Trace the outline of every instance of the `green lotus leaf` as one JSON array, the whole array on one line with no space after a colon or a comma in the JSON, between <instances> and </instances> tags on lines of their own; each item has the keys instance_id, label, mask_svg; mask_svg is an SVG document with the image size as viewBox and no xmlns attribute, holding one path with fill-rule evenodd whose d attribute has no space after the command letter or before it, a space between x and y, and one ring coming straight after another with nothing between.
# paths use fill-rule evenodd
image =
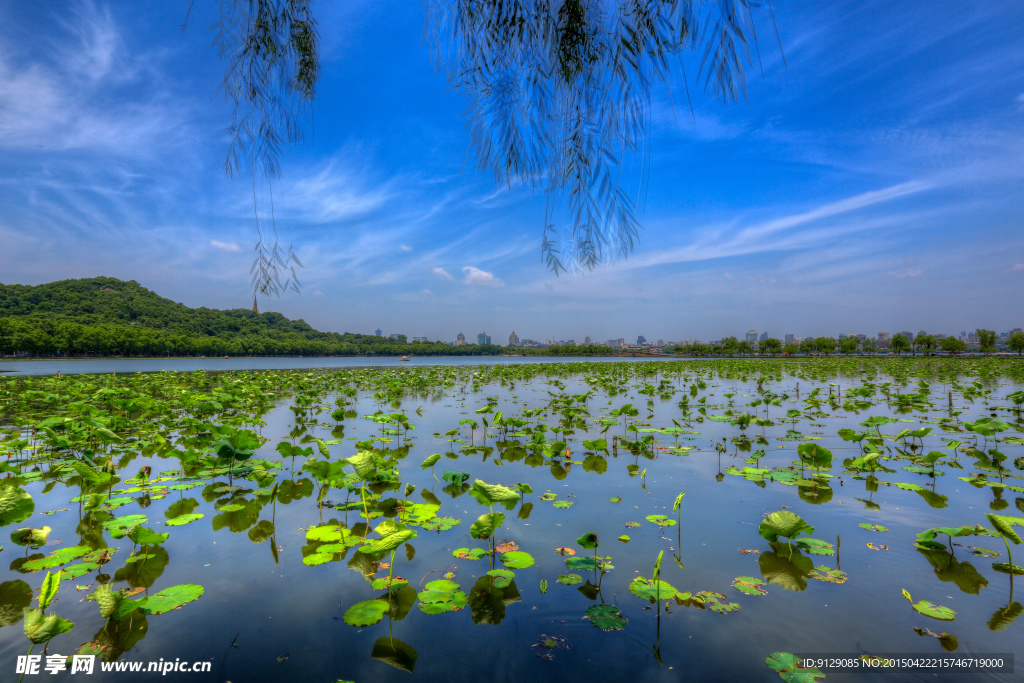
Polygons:
<instances>
[{"instance_id":1,"label":"green lotus leaf","mask_svg":"<svg viewBox=\"0 0 1024 683\"><path fill-rule=\"evenodd\" d=\"M493 534L502 524L505 518L504 514L500 513L487 513L480 516L472 525L470 529L470 535L476 539L485 539L490 538Z\"/></svg>"},{"instance_id":2,"label":"green lotus leaf","mask_svg":"<svg viewBox=\"0 0 1024 683\"><path fill-rule=\"evenodd\" d=\"M421 524L422 528L433 531L443 531L448 530L461 523L460 519L452 517L440 516L436 516L426 521Z\"/></svg>"},{"instance_id":3,"label":"green lotus leaf","mask_svg":"<svg viewBox=\"0 0 1024 683\"><path fill-rule=\"evenodd\" d=\"M583 580L581 576L576 574L560 574L556 580L559 583L566 585L575 585L581 583Z\"/></svg>"},{"instance_id":4,"label":"green lotus leaf","mask_svg":"<svg viewBox=\"0 0 1024 683\"><path fill-rule=\"evenodd\" d=\"M743 576L735 578L732 584L737 590L749 595L764 595L768 592L760 587L766 584L764 580L752 577Z\"/></svg>"},{"instance_id":5,"label":"green lotus leaf","mask_svg":"<svg viewBox=\"0 0 1024 683\"><path fill-rule=\"evenodd\" d=\"M165 523L166 526L179 526L188 524L204 517L204 514L200 513L190 513L177 516L167 520Z\"/></svg>"},{"instance_id":6,"label":"green lotus leaf","mask_svg":"<svg viewBox=\"0 0 1024 683\"><path fill-rule=\"evenodd\" d=\"M27 571L35 571L52 568L65 564L85 555L92 549L87 546L73 546L59 549L44 558L30 560L21 565L21 569Z\"/></svg>"},{"instance_id":7,"label":"green lotus leaf","mask_svg":"<svg viewBox=\"0 0 1024 683\"><path fill-rule=\"evenodd\" d=\"M495 577L493 584L496 588L503 588L507 586L511 583L515 576L514 572L506 569L494 569L485 573L489 576Z\"/></svg>"},{"instance_id":8,"label":"green lotus leaf","mask_svg":"<svg viewBox=\"0 0 1024 683\"><path fill-rule=\"evenodd\" d=\"M809 538L804 538L793 542L793 546L816 555L824 555L829 556L834 555L835 551L833 544L819 539Z\"/></svg>"},{"instance_id":9,"label":"green lotus leaf","mask_svg":"<svg viewBox=\"0 0 1024 683\"><path fill-rule=\"evenodd\" d=\"M800 666L801 660L791 653L781 652L776 652L765 659L767 666L776 671L782 679L788 683L812 683L819 678L826 678L819 668L804 668Z\"/></svg>"},{"instance_id":10,"label":"green lotus leaf","mask_svg":"<svg viewBox=\"0 0 1024 683\"><path fill-rule=\"evenodd\" d=\"M566 501L556 501L553 503L553 507L561 509L567 509L572 507L573 502L569 501Z\"/></svg>"},{"instance_id":11,"label":"green lotus leaf","mask_svg":"<svg viewBox=\"0 0 1024 683\"><path fill-rule=\"evenodd\" d=\"M760 536L771 542L776 541L779 537L792 538L802 533L812 534L815 528L807 524L801 517L787 510L770 513L761 523L758 530Z\"/></svg>"},{"instance_id":12,"label":"green lotus leaf","mask_svg":"<svg viewBox=\"0 0 1024 683\"><path fill-rule=\"evenodd\" d=\"M1024 575L1024 567L1009 563L993 563L993 569L1002 573L1013 575Z\"/></svg>"},{"instance_id":13,"label":"green lotus leaf","mask_svg":"<svg viewBox=\"0 0 1024 683\"><path fill-rule=\"evenodd\" d=\"M569 569L586 570L591 570L600 569L603 571L608 571L614 568L610 563L612 557L608 556L595 558L591 556L587 557L574 556L566 558L566 565Z\"/></svg>"},{"instance_id":14,"label":"green lotus leaf","mask_svg":"<svg viewBox=\"0 0 1024 683\"><path fill-rule=\"evenodd\" d=\"M308 566L316 566L330 562L335 559L335 553L331 553L315 552L302 558L303 563Z\"/></svg>"},{"instance_id":15,"label":"green lotus leaf","mask_svg":"<svg viewBox=\"0 0 1024 683\"><path fill-rule=\"evenodd\" d=\"M421 465L421 469L429 469L437 462L441 459L442 455L436 453L429 456L425 459Z\"/></svg>"},{"instance_id":16,"label":"green lotus leaf","mask_svg":"<svg viewBox=\"0 0 1024 683\"><path fill-rule=\"evenodd\" d=\"M52 528L48 526L44 526L41 528L25 528L19 529L11 533L11 541L20 546L32 545L37 547L45 544Z\"/></svg>"},{"instance_id":17,"label":"green lotus leaf","mask_svg":"<svg viewBox=\"0 0 1024 683\"><path fill-rule=\"evenodd\" d=\"M1021 544L1022 540L1018 533L1013 528L1011 518L993 514L985 514L986 517L1000 535L1004 538L1015 544Z\"/></svg>"},{"instance_id":18,"label":"green lotus leaf","mask_svg":"<svg viewBox=\"0 0 1024 683\"><path fill-rule=\"evenodd\" d=\"M711 591L703 591L693 596L694 602L701 605L705 608L723 614L736 611L740 609L740 605L736 603L723 602L725 595Z\"/></svg>"},{"instance_id":19,"label":"green lotus leaf","mask_svg":"<svg viewBox=\"0 0 1024 683\"><path fill-rule=\"evenodd\" d=\"M873 531L882 532L887 532L888 528L880 525L868 523L861 523L857 525L864 529Z\"/></svg>"},{"instance_id":20,"label":"green lotus leaf","mask_svg":"<svg viewBox=\"0 0 1024 683\"><path fill-rule=\"evenodd\" d=\"M614 496L609 499L609 502L614 503L621 503L621 496Z\"/></svg>"},{"instance_id":21,"label":"green lotus leaf","mask_svg":"<svg viewBox=\"0 0 1024 683\"><path fill-rule=\"evenodd\" d=\"M470 473L466 472L461 472L445 471L442 476L442 480L447 481L457 486L460 486L470 479Z\"/></svg>"},{"instance_id":22,"label":"green lotus leaf","mask_svg":"<svg viewBox=\"0 0 1024 683\"><path fill-rule=\"evenodd\" d=\"M526 495L530 495L534 493L533 489L530 485L526 483L518 482L513 488L521 493Z\"/></svg>"},{"instance_id":23,"label":"green lotus leaf","mask_svg":"<svg viewBox=\"0 0 1024 683\"><path fill-rule=\"evenodd\" d=\"M629 535L623 534L618 537L617 540L624 543L628 543L631 539Z\"/></svg>"},{"instance_id":24,"label":"green lotus leaf","mask_svg":"<svg viewBox=\"0 0 1024 683\"><path fill-rule=\"evenodd\" d=\"M832 569L823 565L815 568L809 575L809 577L829 583L840 584L845 582L848 578L845 573L838 569Z\"/></svg>"},{"instance_id":25,"label":"green lotus leaf","mask_svg":"<svg viewBox=\"0 0 1024 683\"><path fill-rule=\"evenodd\" d=\"M621 630L625 628L627 624L627 619L622 616L621 612L618 608L611 605L601 604L590 606L586 611L585 616L590 619L595 626L605 631Z\"/></svg>"},{"instance_id":26,"label":"green lotus leaf","mask_svg":"<svg viewBox=\"0 0 1024 683\"><path fill-rule=\"evenodd\" d=\"M378 599L373 599L356 603L347 609L343 616L344 622L355 627L366 627L380 622L384 615L389 609L389 605L386 601Z\"/></svg>"},{"instance_id":27,"label":"green lotus leaf","mask_svg":"<svg viewBox=\"0 0 1024 683\"><path fill-rule=\"evenodd\" d=\"M170 534L160 534L146 527L138 526L134 526L128 533L128 538L138 545L160 545L168 539Z\"/></svg>"},{"instance_id":28,"label":"green lotus leaf","mask_svg":"<svg viewBox=\"0 0 1024 683\"><path fill-rule=\"evenodd\" d=\"M672 526L677 524L676 520L671 519L663 515L659 515L647 515L646 520L661 527Z\"/></svg>"},{"instance_id":29,"label":"green lotus leaf","mask_svg":"<svg viewBox=\"0 0 1024 683\"><path fill-rule=\"evenodd\" d=\"M146 524L148 520L146 516L142 514L135 514L114 518L103 522L102 526L110 532L113 538L118 539L123 537L135 526Z\"/></svg>"},{"instance_id":30,"label":"green lotus leaf","mask_svg":"<svg viewBox=\"0 0 1024 683\"><path fill-rule=\"evenodd\" d=\"M144 614L160 614L177 609L186 604L196 600L203 596L204 592L203 586L195 584L183 584L164 589L137 601L137 608Z\"/></svg>"},{"instance_id":31,"label":"green lotus leaf","mask_svg":"<svg viewBox=\"0 0 1024 683\"><path fill-rule=\"evenodd\" d=\"M599 546L597 534L593 532L587 532L576 539L576 542L585 549L591 550Z\"/></svg>"},{"instance_id":32,"label":"green lotus leaf","mask_svg":"<svg viewBox=\"0 0 1024 683\"><path fill-rule=\"evenodd\" d=\"M371 583L372 589L377 591L384 590L394 591L409 583L406 579L399 577L383 577L381 578L373 579Z\"/></svg>"},{"instance_id":33,"label":"green lotus leaf","mask_svg":"<svg viewBox=\"0 0 1024 683\"><path fill-rule=\"evenodd\" d=\"M462 592L458 584L453 581L441 579L427 583L424 589L418 595L420 601L419 607L425 614L439 614L459 610L469 605L467 593Z\"/></svg>"},{"instance_id":34,"label":"green lotus leaf","mask_svg":"<svg viewBox=\"0 0 1024 683\"><path fill-rule=\"evenodd\" d=\"M505 567L509 569L523 569L534 565L534 558L528 553L521 551L512 551L500 554L500 558Z\"/></svg>"},{"instance_id":35,"label":"green lotus leaf","mask_svg":"<svg viewBox=\"0 0 1024 683\"><path fill-rule=\"evenodd\" d=\"M488 551L477 548L472 549L466 548L460 548L452 551L452 555L458 559L479 560L488 555Z\"/></svg>"},{"instance_id":36,"label":"green lotus leaf","mask_svg":"<svg viewBox=\"0 0 1024 683\"><path fill-rule=\"evenodd\" d=\"M360 550L365 553L372 554L377 554L389 552L395 549L407 541L417 537L416 532L409 529L404 529L388 535L381 539L373 541L362 546Z\"/></svg>"},{"instance_id":37,"label":"green lotus leaf","mask_svg":"<svg viewBox=\"0 0 1024 683\"><path fill-rule=\"evenodd\" d=\"M12 486L0 489L0 526L21 522L30 517L34 510L34 502L31 495L17 487Z\"/></svg>"},{"instance_id":38,"label":"green lotus leaf","mask_svg":"<svg viewBox=\"0 0 1024 683\"><path fill-rule=\"evenodd\" d=\"M679 599L684 600L689 598L691 594L678 591L675 587L664 581L648 579L644 577L638 576L633 579L628 587L631 593L642 599L646 599L653 603L659 600Z\"/></svg>"},{"instance_id":39,"label":"green lotus leaf","mask_svg":"<svg viewBox=\"0 0 1024 683\"><path fill-rule=\"evenodd\" d=\"M23 612L24 620L23 628L26 636L32 643L39 644L47 642L57 635L71 631L74 625L71 621L58 617L55 613L46 617L41 609L25 608Z\"/></svg>"}]
</instances>

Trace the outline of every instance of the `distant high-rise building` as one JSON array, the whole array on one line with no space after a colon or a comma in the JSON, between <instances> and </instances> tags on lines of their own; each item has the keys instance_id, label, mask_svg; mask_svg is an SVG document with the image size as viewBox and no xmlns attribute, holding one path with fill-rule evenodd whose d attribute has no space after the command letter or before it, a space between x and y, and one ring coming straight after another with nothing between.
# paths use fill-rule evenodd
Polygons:
<instances>
[{"instance_id":1,"label":"distant high-rise building","mask_svg":"<svg viewBox=\"0 0 1024 683\"><path fill-rule=\"evenodd\" d=\"M636 344L637 343L639 345L643 344L646 342L646 338L642 335L638 335Z\"/></svg>"},{"instance_id":2,"label":"distant high-rise building","mask_svg":"<svg viewBox=\"0 0 1024 683\"><path fill-rule=\"evenodd\" d=\"M591 345L592 343L592 341L590 337L588 336L586 336L584 342L585 345Z\"/></svg>"},{"instance_id":3,"label":"distant high-rise building","mask_svg":"<svg viewBox=\"0 0 1024 683\"><path fill-rule=\"evenodd\" d=\"M375 336L381 337L382 335L383 334L381 329L379 328L378 327L375 331Z\"/></svg>"},{"instance_id":4,"label":"distant high-rise building","mask_svg":"<svg viewBox=\"0 0 1024 683\"><path fill-rule=\"evenodd\" d=\"M917 334L918 337L926 336L926 331L922 329Z\"/></svg>"},{"instance_id":5,"label":"distant high-rise building","mask_svg":"<svg viewBox=\"0 0 1024 683\"><path fill-rule=\"evenodd\" d=\"M513 329L509 337L508 344L510 346L515 346L519 345L519 338Z\"/></svg>"},{"instance_id":6,"label":"distant high-rise building","mask_svg":"<svg viewBox=\"0 0 1024 683\"><path fill-rule=\"evenodd\" d=\"M663 339L658 339L656 343L657 346L662 347L660 346L665 346L665 340Z\"/></svg>"},{"instance_id":7,"label":"distant high-rise building","mask_svg":"<svg viewBox=\"0 0 1024 683\"><path fill-rule=\"evenodd\" d=\"M457 336L455 343L455 346L461 346L466 344L466 338L464 334L460 332Z\"/></svg>"},{"instance_id":8,"label":"distant high-rise building","mask_svg":"<svg viewBox=\"0 0 1024 683\"><path fill-rule=\"evenodd\" d=\"M477 335L477 345L491 344L491 338L485 333L487 332L482 332Z\"/></svg>"},{"instance_id":9,"label":"distant high-rise building","mask_svg":"<svg viewBox=\"0 0 1024 683\"><path fill-rule=\"evenodd\" d=\"M756 330L752 329L747 332L745 339L747 342L754 343L757 341L757 334Z\"/></svg>"},{"instance_id":10,"label":"distant high-rise building","mask_svg":"<svg viewBox=\"0 0 1024 683\"><path fill-rule=\"evenodd\" d=\"M759 337L759 341L763 341L767 339L768 337L767 332L762 332L760 336Z\"/></svg>"},{"instance_id":11,"label":"distant high-rise building","mask_svg":"<svg viewBox=\"0 0 1024 683\"><path fill-rule=\"evenodd\" d=\"M887 342L889 339L889 332L878 332L877 337L878 342L885 341Z\"/></svg>"},{"instance_id":12,"label":"distant high-rise building","mask_svg":"<svg viewBox=\"0 0 1024 683\"><path fill-rule=\"evenodd\" d=\"M908 341L912 343L914 339L914 334L909 331L904 330L899 333L903 335Z\"/></svg>"},{"instance_id":13,"label":"distant high-rise building","mask_svg":"<svg viewBox=\"0 0 1024 683\"><path fill-rule=\"evenodd\" d=\"M397 340L399 340L402 335L398 333L393 333L388 335L390 339Z\"/></svg>"},{"instance_id":14,"label":"distant high-rise building","mask_svg":"<svg viewBox=\"0 0 1024 683\"><path fill-rule=\"evenodd\" d=\"M425 337L414 337L412 341L414 342L412 343L427 343L429 338Z\"/></svg>"},{"instance_id":15,"label":"distant high-rise building","mask_svg":"<svg viewBox=\"0 0 1024 683\"><path fill-rule=\"evenodd\" d=\"M794 335L790 333L788 333L784 335L784 340L786 345L793 343L795 339Z\"/></svg>"}]
</instances>

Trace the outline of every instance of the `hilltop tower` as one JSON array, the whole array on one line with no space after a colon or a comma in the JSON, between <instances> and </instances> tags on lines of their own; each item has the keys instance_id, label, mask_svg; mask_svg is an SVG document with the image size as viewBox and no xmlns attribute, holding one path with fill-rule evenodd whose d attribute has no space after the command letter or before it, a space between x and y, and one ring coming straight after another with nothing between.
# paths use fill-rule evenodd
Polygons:
<instances>
[{"instance_id":1,"label":"hilltop tower","mask_svg":"<svg viewBox=\"0 0 1024 683\"><path fill-rule=\"evenodd\" d=\"M252 308L252 312L257 314L259 313L256 296L254 294L254 299Z\"/></svg>"}]
</instances>

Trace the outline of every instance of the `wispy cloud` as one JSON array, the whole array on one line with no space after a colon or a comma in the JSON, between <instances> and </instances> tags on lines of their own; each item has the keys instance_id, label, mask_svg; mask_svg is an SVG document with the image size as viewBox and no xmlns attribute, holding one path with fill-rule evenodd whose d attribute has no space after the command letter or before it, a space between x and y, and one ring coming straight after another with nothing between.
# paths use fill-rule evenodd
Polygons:
<instances>
[{"instance_id":1,"label":"wispy cloud","mask_svg":"<svg viewBox=\"0 0 1024 683\"><path fill-rule=\"evenodd\" d=\"M241 252L241 246L234 242L225 242L217 240L210 240L210 243L213 247L227 251L234 252Z\"/></svg>"},{"instance_id":2,"label":"wispy cloud","mask_svg":"<svg viewBox=\"0 0 1024 683\"><path fill-rule=\"evenodd\" d=\"M444 280L454 280L453 276L446 270L440 267L432 267L432 273L437 276Z\"/></svg>"},{"instance_id":3,"label":"wispy cloud","mask_svg":"<svg viewBox=\"0 0 1024 683\"><path fill-rule=\"evenodd\" d=\"M504 287L505 283L500 279L495 277L493 273L482 270L473 266L467 266L462 269L465 284L472 286L489 287Z\"/></svg>"},{"instance_id":4,"label":"wispy cloud","mask_svg":"<svg viewBox=\"0 0 1024 683\"><path fill-rule=\"evenodd\" d=\"M894 277L899 278L917 277L923 274L925 272L923 270L914 268L907 268L901 270L895 271L891 271L891 273Z\"/></svg>"}]
</instances>

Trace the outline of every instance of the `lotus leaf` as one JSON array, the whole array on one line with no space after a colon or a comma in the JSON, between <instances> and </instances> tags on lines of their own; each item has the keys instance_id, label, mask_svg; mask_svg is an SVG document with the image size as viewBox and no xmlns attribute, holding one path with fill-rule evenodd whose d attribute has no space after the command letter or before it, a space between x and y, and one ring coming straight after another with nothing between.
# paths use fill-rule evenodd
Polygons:
<instances>
[{"instance_id":1,"label":"lotus leaf","mask_svg":"<svg viewBox=\"0 0 1024 683\"><path fill-rule=\"evenodd\" d=\"M805 538L794 541L794 545L798 548L816 555L825 555L829 556L834 555L835 552L833 544L819 539L809 538Z\"/></svg>"},{"instance_id":2,"label":"lotus leaf","mask_svg":"<svg viewBox=\"0 0 1024 683\"><path fill-rule=\"evenodd\" d=\"M650 522L656 524L660 527L663 527L676 525L676 520L671 519L663 515L649 515L645 518Z\"/></svg>"},{"instance_id":3,"label":"lotus leaf","mask_svg":"<svg viewBox=\"0 0 1024 683\"><path fill-rule=\"evenodd\" d=\"M389 552L395 549L407 541L417 537L416 532L409 529L405 529L397 531L386 536L381 539L373 541L362 546L360 551L369 554L379 554Z\"/></svg>"},{"instance_id":4,"label":"lotus leaf","mask_svg":"<svg viewBox=\"0 0 1024 683\"><path fill-rule=\"evenodd\" d=\"M829 583L842 584L848 579L847 575L843 572L837 569L832 569L823 565L817 567L810 573L809 577Z\"/></svg>"},{"instance_id":5,"label":"lotus leaf","mask_svg":"<svg viewBox=\"0 0 1024 683\"><path fill-rule=\"evenodd\" d=\"M433 531L443 531L448 530L461 523L461 520L457 518L441 516L439 517L436 516L422 523L421 526L425 529Z\"/></svg>"},{"instance_id":6,"label":"lotus leaf","mask_svg":"<svg viewBox=\"0 0 1024 683\"><path fill-rule=\"evenodd\" d=\"M575 585L582 582L582 576L575 574L560 574L557 579L557 582L566 585Z\"/></svg>"},{"instance_id":7,"label":"lotus leaf","mask_svg":"<svg viewBox=\"0 0 1024 683\"><path fill-rule=\"evenodd\" d=\"M602 630L607 631L620 630L625 628L627 624L627 619L623 617L620 610L615 606L602 604L600 605L592 605L586 611L585 616L590 619L594 625Z\"/></svg>"},{"instance_id":8,"label":"lotus leaf","mask_svg":"<svg viewBox=\"0 0 1024 683\"><path fill-rule=\"evenodd\" d=\"M567 509L573 506L573 502L569 501L563 501L556 501L553 503L553 507L561 509Z\"/></svg>"},{"instance_id":9,"label":"lotus leaf","mask_svg":"<svg viewBox=\"0 0 1024 683\"><path fill-rule=\"evenodd\" d=\"M814 683L815 679L826 677L817 667L804 668L800 665L802 660L794 655L786 652L775 652L766 659L766 664L778 673L781 679L789 683Z\"/></svg>"},{"instance_id":10,"label":"lotus leaf","mask_svg":"<svg viewBox=\"0 0 1024 683\"><path fill-rule=\"evenodd\" d=\"M20 567L26 571L35 571L52 568L65 564L85 555L92 549L87 546L71 546L73 547L60 548L49 555L41 558L27 561Z\"/></svg>"},{"instance_id":11,"label":"lotus leaf","mask_svg":"<svg viewBox=\"0 0 1024 683\"><path fill-rule=\"evenodd\" d=\"M503 588L507 586L511 583L515 576L514 572L506 569L495 569L487 572L486 575L494 577L493 585L497 588Z\"/></svg>"},{"instance_id":12,"label":"lotus leaf","mask_svg":"<svg viewBox=\"0 0 1024 683\"><path fill-rule=\"evenodd\" d=\"M685 600L691 597L689 593L679 591L669 583L659 580L648 579L644 577L638 576L633 579L629 586L630 592L642 599L646 599L653 603L659 600L666 600L670 599Z\"/></svg>"},{"instance_id":13,"label":"lotus leaf","mask_svg":"<svg viewBox=\"0 0 1024 683\"><path fill-rule=\"evenodd\" d=\"M719 593L711 591L702 591L693 596L693 601L707 609L723 614L736 611L740 609L740 604L724 602L725 596Z\"/></svg>"},{"instance_id":14,"label":"lotus leaf","mask_svg":"<svg viewBox=\"0 0 1024 683\"><path fill-rule=\"evenodd\" d=\"M373 599L356 603L347 609L343 616L343 620L348 624L355 627L366 627L380 622L384 615L389 609L389 603L380 599Z\"/></svg>"},{"instance_id":15,"label":"lotus leaf","mask_svg":"<svg viewBox=\"0 0 1024 683\"><path fill-rule=\"evenodd\" d=\"M765 581L752 577L743 576L735 578L732 585L738 590L749 595L764 595L768 592L760 587L765 585Z\"/></svg>"},{"instance_id":16,"label":"lotus leaf","mask_svg":"<svg viewBox=\"0 0 1024 683\"><path fill-rule=\"evenodd\" d=\"M74 626L72 621L58 617L55 613L45 617L42 609L24 608L24 632L26 636L32 643L39 644L47 642L57 635L69 632Z\"/></svg>"},{"instance_id":17,"label":"lotus leaf","mask_svg":"<svg viewBox=\"0 0 1024 683\"><path fill-rule=\"evenodd\" d=\"M480 539L489 539L497 529L503 524L505 517L503 513L487 513L480 516L472 525L470 529L470 534L473 538Z\"/></svg>"},{"instance_id":18,"label":"lotus leaf","mask_svg":"<svg viewBox=\"0 0 1024 683\"><path fill-rule=\"evenodd\" d=\"M167 520L165 523L166 526L179 526L188 524L204 517L204 514L200 513L192 513L188 514L183 514Z\"/></svg>"},{"instance_id":19,"label":"lotus leaf","mask_svg":"<svg viewBox=\"0 0 1024 683\"><path fill-rule=\"evenodd\" d=\"M781 510L770 514L761 522L758 531L761 536L770 542L776 541L779 537L792 538L802 533L812 534L815 528L807 524L801 517L787 510Z\"/></svg>"},{"instance_id":20,"label":"lotus leaf","mask_svg":"<svg viewBox=\"0 0 1024 683\"><path fill-rule=\"evenodd\" d=\"M859 526L864 529L869 530L880 532L887 532L888 528L880 525L868 523L860 523Z\"/></svg>"},{"instance_id":21,"label":"lotus leaf","mask_svg":"<svg viewBox=\"0 0 1024 683\"><path fill-rule=\"evenodd\" d=\"M579 537L579 538L575 541L585 549L593 549L599 546L598 538L595 532L587 532Z\"/></svg>"},{"instance_id":22,"label":"lotus leaf","mask_svg":"<svg viewBox=\"0 0 1024 683\"><path fill-rule=\"evenodd\" d=\"M1013 575L1024 575L1024 567L1009 563L993 563L992 565L993 569L1002 573Z\"/></svg>"},{"instance_id":23,"label":"lotus leaf","mask_svg":"<svg viewBox=\"0 0 1024 683\"><path fill-rule=\"evenodd\" d=\"M595 558L591 557L570 557L566 559L566 566L571 569L586 570L591 570L600 569L603 571L608 571L614 568L610 563L611 556Z\"/></svg>"},{"instance_id":24,"label":"lotus leaf","mask_svg":"<svg viewBox=\"0 0 1024 683\"><path fill-rule=\"evenodd\" d=\"M468 597L460 588L458 584L449 580L442 579L427 583L424 590L418 594L420 602L419 606L422 611L428 614L438 614L463 609L468 603Z\"/></svg>"},{"instance_id":25,"label":"lotus leaf","mask_svg":"<svg viewBox=\"0 0 1024 683\"><path fill-rule=\"evenodd\" d=\"M452 552L453 556L460 559L478 560L488 555L488 551L477 548L472 549L466 548L459 548Z\"/></svg>"},{"instance_id":26,"label":"lotus leaf","mask_svg":"<svg viewBox=\"0 0 1024 683\"><path fill-rule=\"evenodd\" d=\"M513 551L501 554L500 558L505 567L512 569L523 569L534 565L534 558L526 552L520 551Z\"/></svg>"},{"instance_id":27,"label":"lotus leaf","mask_svg":"<svg viewBox=\"0 0 1024 683\"><path fill-rule=\"evenodd\" d=\"M45 544L52 529L48 525L41 528L25 528L19 529L11 533L11 540L16 544L22 546L30 545L35 546L41 546Z\"/></svg>"}]
</instances>

